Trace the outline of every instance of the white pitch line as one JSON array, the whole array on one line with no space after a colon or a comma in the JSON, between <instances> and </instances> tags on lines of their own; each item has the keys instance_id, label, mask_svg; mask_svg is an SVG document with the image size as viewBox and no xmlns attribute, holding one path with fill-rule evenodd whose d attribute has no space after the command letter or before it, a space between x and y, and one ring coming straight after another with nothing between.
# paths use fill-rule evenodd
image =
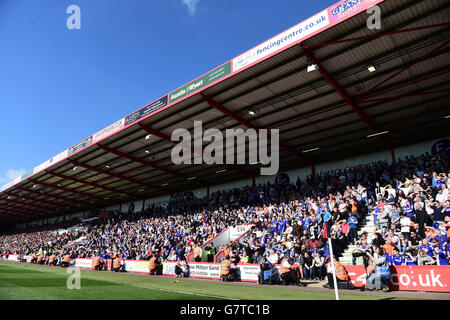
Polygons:
<instances>
[{"instance_id":1,"label":"white pitch line","mask_svg":"<svg viewBox=\"0 0 450 320\"><path fill-rule=\"evenodd\" d=\"M147 289L156 290L167 292L184 294L209 297L224 299L229 300L240 300L238 299L232 298L219 296L204 294L203 294L188 292L173 290L156 288L143 286L134 285L130 284L125 284L128 285L135 287Z\"/></svg>"}]
</instances>

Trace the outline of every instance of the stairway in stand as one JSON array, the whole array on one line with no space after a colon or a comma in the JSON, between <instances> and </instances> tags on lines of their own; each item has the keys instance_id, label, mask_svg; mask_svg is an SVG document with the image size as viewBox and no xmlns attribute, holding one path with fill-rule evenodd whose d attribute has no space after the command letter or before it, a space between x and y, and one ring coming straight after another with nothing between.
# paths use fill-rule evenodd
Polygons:
<instances>
[{"instance_id":1,"label":"stairway in stand","mask_svg":"<svg viewBox=\"0 0 450 320\"><path fill-rule=\"evenodd\" d=\"M358 237L359 239L363 232L367 232L368 236L369 235L374 231L376 227L375 225L373 216L369 214L368 216L367 214L361 224L362 227L358 230ZM344 265L352 265L352 251L358 247L355 245L349 245L346 249L342 256L338 260Z\"/></svg>"}]
</instances>

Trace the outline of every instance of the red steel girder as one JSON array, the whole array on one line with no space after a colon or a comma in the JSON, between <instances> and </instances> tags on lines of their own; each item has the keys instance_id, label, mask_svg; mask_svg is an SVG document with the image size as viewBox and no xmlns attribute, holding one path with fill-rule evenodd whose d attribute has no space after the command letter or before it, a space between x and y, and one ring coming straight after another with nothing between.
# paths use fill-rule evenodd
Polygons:
<instances>
[{"instance_id":1,"label":"red steel girder","mask_svg":"<svg viewBox=\"0 0 450 320\"><path fill-rule=\"evenodd\" d=\"M7 212L17 212L23 215L27 215L30 214L30 213L27 208L11 206L6 203L0 203L0 210L3 210ZM6 208L14 209L10 211Z\"/></svg>"},{"instance_id":2,"label":"red steel girder","mask_svg":"<svg viewBox=\"0 0 450 320\"><path fill-rule=\"evenodd\" d=\"M386 89L372 94L365 95L363 99L361 99L361 102L365 102L367 99L385 94L399 89L419 83L427 80L431 79L450 73L450 69L448 69L441 72L436 73L422 78L416 79L412 81L409 81L403 84Z\"/></svg>"},{"instance_id":3,"label":"red steel girder","mask_svg":"<svg viewBox=\"0 0 450 320\"><path fill-rule=\"evenodd\" d=\"M432 110L427 110L426 112L422 113L419 115L412 118L410 118L405 121L398 123L393 127L389 129L389 132L396 132L400 130L396 130L410 123L420 119L428 115L438 112L447 108L450 107L450 103L446 103L448 104L444 104Z\"/></svg>"},{"instance_id":4,"label":"red steel girder","mask_svg":"<svg viewBox=\"0 0 450 320\"><path fill-rule=\"evenodd\" d=\"M245 119L238 115L236 113L217 102L202 92L199 93L202 97L209 105L245 126L253 129L257 131L261 129ZM298 158L312 166L314 163L312 160L300 153L295 150L281 141L279 141L279 146L283 149L294 155ZM269 140L271 135L268 135Z\"/></svg>"},{"instance_id":5,"label":"red steel girder","mask_svg":"<svg viewBox=\"0 0 450 320\"><path fill-rule=\"evenodd\" d=\"M77 178L61 174L48 170L46 170L47 173L53 176L68 180L72 180L72 181L88 185L94 187L113 192L119 194L124 194L130 197L137 199L141 199L141 198L135 195L125 192L104 186L97 183L85 181Z\"/></svg>"},{"instance_id":6,"label":"red steel girder","mask_svg":"<svg viewBox=\"0 0 450 320\"><path fill-rule=\"evenodd\" d=\"M137 124L148 133L156 136L162 139L170 142L175 145L179 144L181 142L179 141L172 141L170 136L143 124L140 122ZM255 177L255 175L249 172L234 165L232 165L224 163L223 165L229 168L245 175L251 178ZM191 152L196 154L195 149L192 145L191 148Z\"/></svg>"},{"instance_id":7,"label":"red steel girder","mask_svg":"<svg viewBox=\"0 0 450 320\"><path fill-rule=\"evenodd\" d=\"M135 162L143 164L145 166L153 168L167 173L171 175L176 176L183 179L188 181L189 177L183 174L164 167L163 167L159 165L154 162L145 160L120 151L115 149L113 149L101 144L97 144L100 148L107 152L115 154L118 156L122 157ZM192 179L194 180L189 180L205 187L209 186L208 185L208 184L197 179Z\"/></svg>"},{"instance_id":8,"label":"red steel girder","mask_svg":"<svg viewBox=\"0 0 450 320\"><path fill-rule=\"evenodd\" d=\"M365 99L359 103L367 103L383 101L393 101L405 98L412 97L430 95L450 92L450 89L443 89L441 90L427 91L415 93L410 93L402 95L392 96L379 98L369 99Z\"/></svg>"},{"instance_id":9,"label":"red steel girder","mask_svg":"<svg viewBox=\"0 0 450 320\"><path fill-rule=\"evenodd\" d=\"M68 159L73 165L83 167L90 170L117 178L134 183L139 185L157 190L162 191L167 194L169 194L173 193L173 192L167 189L148 183L117 173L112 172L99 168L83 163L70 159Z\"/></svg>"},{"instance_id":10,"label":"red steel girder","mask_svg":"<svg viewBox=\"0 0 450 320\"><path fill-rule=\"evenodd\" d=\"M76 194L90 198L100 200L105 200L101 197L97 196L80 191L75 190L49 184L44 182L40 182L33 179L29 179L32 183L42 185L49 188L54 189L58 189L67 192Z\"/></svg>"},{"instance_id":11,"label":"red steel girder","mask_svg":"<svg viewBox=\"0 0 450 320\"><path fill-rule=\"evenodd\" d=\"M16 211L12 211L8 210L9 211L0 210L0 215L11 217L17 217L14 215L19 215L20 217L24 217L28 215L30 213L26 213L22 211L16 209L14 210Z\"/></svg>"},{"instance_id":12,"label":"red steel girder","mask_svg":"<svg viewBox=\"0 0 450 320\"><path fill-rule=\"evenodd\" d=\"M367 96L360 102L366 102L365 98L366 99L374 97L400 89L414 84L434 78L438 77L445 74L450 73L450 69L444 71L411 81L379 92ZM286 121L282 123L277 125L277 127L272 128L278 128L302 120L311 118L318 115L339 109L348 105L346 102L337 106L326 109L313 113Z\"/></svg>"},{"instance_id":13,"label":"red steel girder","mask_svg":"<svg viewBox=\"0 0 450 320\"><path fill-rule=\"evenodd\" d=\"M6 194L13 197L21 199L29 200L34 202L38 202L53 206L66 208L68 206L58 203L56 203L48 201L41 199L39 199L28 197L24 195L10 194L12 193L6 192L4 193Z\"/></svg>"},{"instance_id":14,"label":"red steel girder","mask_svg":"<svg viewBox=\"0 0 450 320\"><path fill-rule=\"evenodd\" d=\"M14 209L18 209L23 210L21 209L27 210L31 210L27 208L30 207L31 207L33 211L34 212L43 213L47 213L46 211L42 211L34 208L34 206L33 206L12 200L0 199L1 200L13 203L14 204L20 205L19 208L10 205L6 203L0 203L0 207L3 206ZM49 209L44 209L47 210Z\"/></svg>"},{"instance_id":15,"label":"red steel girder","mask_svg":"<svg viewBox=\"0 0 450 320\"><path fill-rule=\"evenodd\" d=\"M318 66L318 71L336 91L352 108L369 127L376 133L380 132L380 130L364 112L350 95L337 83L329 72L323 67L321 63L313 54L310 49L306 47L302 44L300 44L306 55L309 61L310 61ZM391 143L383 136L379 136L380 140L381 139L391 152L392 158L394 162L396 161L394 153L394 149Z\"/></svg>"},{"instance_id":16,"label":"red steel girder","mask_svg":"<svg viewBox=\"0 0 450 320\"><path fill-rule=\"evenodd\" d=\"M81 201L79 201L69 198L59 195L55 195L38 191L22 187L16 186L15 187L16 189L27 192L45 196L48 198L52 198L65 201L70 202L77 205L85 206L89 206L89 204L85 202Z\"/></svg>"},{"instance_id":17,"label":"red steel girder","mask_svg":"<svg viewBox=\"0 0 450 320\"><path fill-rule=\"evenodd\" d=\"M409 69L415 65L425 60L434 53L439 50L446 46L446 45L450 43L450 40L447 40L447 41L438 46L427 53L418 58L403 68L396 72L392 75L381 81L365 92L355 98L355 101L361 101L376 89L385 84L391 80L395 77ZM304 49L309 51L307 52L310 52L308 48Z\"/></svg>"},{"instance_id":18,"label":"red steel girder","mask_svg":"<svg viewBox=\"0 0 450 320\"><path fill-rule=\"evenodd\" d=\"M309 45L305 45L305 47L310 49L315 48L322 47L330 45L342 43L369 39L381 37L389 35L398 34L433 28L441 27L450 26L450 22L443 23L430 25L411 28L404 29L378 33L364 36L357 37L338 40Z\"/></svg>"}]
</instances>

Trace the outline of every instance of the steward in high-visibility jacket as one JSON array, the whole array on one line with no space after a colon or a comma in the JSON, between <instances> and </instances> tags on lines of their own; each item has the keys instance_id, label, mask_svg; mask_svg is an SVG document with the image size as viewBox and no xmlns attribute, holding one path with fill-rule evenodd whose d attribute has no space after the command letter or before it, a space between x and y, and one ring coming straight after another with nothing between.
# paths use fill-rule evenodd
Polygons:
<instances>
[{"instance_id":1,"label":"steward in high-visibility jacket","mask_svg":"<svg viewBox=\"0 0 450 320\"><path fill-rule=\"evenodd\" d=\"M198 244L194 249L193 253L194 261L196 262L200 262L201 260L202 254L202 250L200 246Z\"/></svg>"},{"instance_id":2,"label":"steward in high-visibility jacket","mask_svg":"<svg viewBox=\"0 0 450 320\"><path fill-rule=\"evenodd\" d=\"M226 257L225 255L225 260L222 261L221 269L220 273L222 278L223 277L227 277L230 273L230 268L231 264L230 257L228 254Z\"/></svg>"},{"instance_id":3,"label":"steward in high-visibility jacket","mask_svg":"<svg viewBox=\"0 0 450 320\"><path fill-rule=\"evenodd\" d=\"M104 261L100 256L96 256L94 259L93 264L94 270L102 270L104 265Z\"/></svg>"},{"instance_id":4,"label":"steward in high-visibility jacket","mask_svg":"<svg viewBox=\"0 0 450 320\"><path fill-rule=\"evenodd\" d=\"M282 284L287 285L292 284L290 283L300 286L305 286L298 279L296 270L298 266L293 264L291 264L290 259L289 253L286 253L280 265L280 275L282 283Z\"/></svg>"},{"instance_id":5,"label":"steward in high-visibility jacket","mask_svg":"<svg viewBox=\"0 0 450 320\"><path fill-rule=\"evenodd\" d=\"M344 267L338 260L336 256L334 256L334 266L335 270L332 267L331 260L327 265L327 275L328 283L323 286L326 288L334 289L334 282L333 275L334 271L336 275L336 280L339 288L339 283L343 283L347 284L347 288L349 289L353 289L354 288L349 281L349 278L347 273Z\"/></svg>"},{"instance_id":6,"label":"steward in high-visibility jacket","mask_svg":"<svg viewBox=\"0 0 450 320\"><path fill-rule=\"evenodd\" d=\"M56 258L55 254L52 254L49 259L48 264L51 265L56 265Z\"/></svg>"},{"instance_id":7,"label":"steward in high-visibility jacket","mask_svg":"<svg viewBox=\"0 0 450 320\"><path fill-rule=\"evenodd\" d=\"M118 272L121 268L121 260L117 255L115 259L114 257L112 269L113 271Z\"/></svg>"},{"instance_id":8,"label":"steward in high-visibility jacket","mask_svg":"<svg viewBox=\"0 0 450 320\"><path fill-rule=\"evenodd\" d=\"M335 263L336 277L340 280L344 281L348 281L349 279L348 275L344 267L339 261L335 261Z\"/></svg>"},{"instance_id":9,"label":"steward in high-visibility jacket","mask_svg":"<svg viewBox=\"0 0 450 320\"><path fill-rule=\"evenodd\" d=\"M152 275L158 275L162 274L161 265L158 258L160 257L157 255L151 255L149 262L148 269L149 267L149 274Z\"/></svg>"},{"instance_id":10,"label":"steward in high-visibility jacket","mask_svg":"<svg viewBox=\"0 0 450 320\"><path fill-rule=\"evenodd\" d=\"M68 267L70 265L71 259L70 255L68 254L67 254L63 256L63 260L61 264L62 267Z\"/></svg>"}]
</instances>

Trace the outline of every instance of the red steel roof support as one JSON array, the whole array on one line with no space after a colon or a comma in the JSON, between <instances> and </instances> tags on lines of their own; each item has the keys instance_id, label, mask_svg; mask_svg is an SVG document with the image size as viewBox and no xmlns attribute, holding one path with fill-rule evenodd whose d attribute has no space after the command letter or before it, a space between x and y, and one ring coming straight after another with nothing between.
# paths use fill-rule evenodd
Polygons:
<instances>
[{"instance_id":1,"label":"red steel roof support","mask_svg":"<svg viewBox=\"0 0 450 320\"><path fill-rule=\"evenodd\" d=\"M428 29L433 28L448 26L450 25L450 21L445 23L435 24L431 25L418 27L399 30L378 33L364 36L344 39L332 41L309 45L305 45L306 48L311 48L309 49L315 48L342 43L369 39L386 36L389 35L398 34Z\"/></svg>"},{"instance_id":2,"label":"red steel roof support","mask_svg":"<svg viewBox=\"0 0 450 320\"><path fill-rule=\"evenodd\" d=\"M62 187L49 184L44 182L40 182L33 179L30 179L28 180L36 184L42 185L49 188L62 190L63 191L76 194L90 198L100 200L105 200L101 197L93 195L83 192L72 189L70 189Z\"/></svg>"},{"instance_id":3,"label":"red steel roof support","mask_svg":"<svg viewBox=\"0 0 450 320\"><path fill-rule=\"evenodd\" d=\"M392 101L410 97L422 96L426 95L430 95L450 92L450 89L444 89L440 90L437 90L424 92L412 93L402 95L386 97L370 99L366 99L360 102L362 103L366 103L384 101Z\"/></svg>"},{"instance_id":4,"label":"red steel roof support","mask_svg":"<svg viewBox=\"0 0 450 320\"><path fill-rule=\"evenodd\" d=\"M317 65L319 73L324 77L327 81L341 96L352 108L369 127L375 132L380 132L379 128L375 125L358 105L352 97L335 81L330 73L325 69L317 58L313 54L309 49L302 44L300 44L304 51L309 61L310 61ZM380 136L381 139L391 152L393 162L396 162L393 145L384 137Z\"/></svg>"},{"instance_id":5,"label":"red steel roof support","mask_svg":"<svg viewBox=\"0 0 450 320\"><path fill-rule=\"evenodd\" d=\"M391 80L395 77L414 66L415 65L425 60L431 55L435 52L446 46L446 45L450 43L450 39L427 53L414 61L400 70L396 72L392 75L381 81L377 84L365 92L355 98L355 101L360 101L365 97L366 97L377 88ZM308 50L310 53L309 49L305 48L304 48L304 50Z\"/></svg>"},{"instance_id":6,"label":"red steel roof support","mask_svg":"<svg viewBox=\"0 0 450 320\"><path fill-rule=\"evenodd\" d=\"M65 208L67 207L67 205L63 205L59 203L56 203L48 201L41 199L32 198L22 195L12 194L8 192L5 192L7 195L22 199L38 202L53 206Z\"/></svg>"},{"instance_id":7,"label":"red steel roof support","mask_svg":"<svg viewBox=\"0 0 450 320\"><path fill-rule=\"evenodd\" d=\"M38 209L35 209L34 206L33 206L12 200L0 199L1 200L13 203L14 204L20 205L20 210L22 209L27 210L31 210L34 212L43 213L47 213L44 211L42 211ZM8 207L14 209L19 209L6 203L0 203L0 206L3 206ZM27 207L31 207L33 209L28 209ZM47 208L46 210L48 210Z\"/></svg>"},{"instance_id":8,"label":"red steel roof support","mask_svg":"<svg viewBox=\"0 0 450 320\"><path fill-rule=\"evenodd\" d=\"M202 92L199 93L206 102L211 106L243 125L247 127L258 131L260 128L254 125L237 114L211 98ZM281 141L280 140L279 144L281 148L287 151L303 161L308 163L310 165L314 164L312 160L305 156L301 154ZM270 140L270 134L269 137Z\"/></svg>"},{"instance_id":9,"label":"red steel roof support","mask_svg":"<svg viewBox=\"0 0 450 320\"><path fill-rule=\"evenodd\" d=\"M113 192L119 194L124 194L130 197L137 199L141 199L142 198L136 196L136 195L131 194L118 190L104 186L101 185L93 182L90 182L79 179L69 176L57 173L52 171L46 170L47 173L53 176L59 177L60 178L74 181L80 183L84 184L97 188Z\"/></svg>"},{"instance_id":10,"label":"red steel roof support","mask_svg":"<svg viewBox=\"0 0 450 320\"><path fill-rule=\"evenodd\" d=\"M36 194L45 196L48 198L52 198L65 201L70 202L74 204L79 205L89 206L90 205L86 203L81 201L77 201L70 198L65 197L60 195L55 195L42 192L29 189L23 187L15 186L15 188L19 190L28 192Z\"/></svg>"},{"instance_id":11,"label":"red steel roof support","mask_svg":"<svg viewBox=\"0 0 450 320\"><path fill-rule=\"evenodd\" d=\"M140 163L148 167L150 167L167 173L171 175L176 176L185 180L189 180L189 177L183 174L161 166L153 162L142 159L125 153L115 149L113 149L101 144L97 144L100 148L110 153L112 153L124 158L128 159L132 161ZM202 185L202 186L207 188L208 184L197 179L192 179L193 182Z\"/></svg>"},{"instance_id":12,"label":"red steel roof support","mask_svg":"<svg viewBox=\"0 0 450 320\"><path fill-rule=\"evenodd\" d=\"M442 105L432 110L429 110L415 117L408 119L407 120L396 124L396 126L390 129L389 128L389 132L393 132L397 130L396 129L404 126L410 123L422 118L427 115L435 113L447 108L450 107L450 103L449 103Z\"/></svg>"},{"instance_id":13,"label":"red steel roof support","mask_svg":"<svg viewBox=\"0 0 450 320\"><path fill-rule=\"evenodd\" d=\"M83 163L70 159L68 159L73 165L83 167L90 170L117 178L137 184L146 187L162 191L165 193L173 193L171 191L152 184L141 181L121 174L115 173L99 168Z\"/></svg>"},{"instance_id":14,"label":"red steel roof support","mask_svg":"<svg viewBox=\"0 0 450 320\"><path fill-rule=\"evenodd\" d=\"M176 145L180 143L179 141L172 141L170 136L167 135L161 132L143 124L139 122L138 125L139 125L148 133L156 136L162 139L170 142ZM229 168L239 172L251 178L255 176L255 175L234 165L232 165L224 163L223 165ZM194 147L192 145L191 147L191 152L196 154L195 150L196 151Z\"/></svg>"}]
</instances>

